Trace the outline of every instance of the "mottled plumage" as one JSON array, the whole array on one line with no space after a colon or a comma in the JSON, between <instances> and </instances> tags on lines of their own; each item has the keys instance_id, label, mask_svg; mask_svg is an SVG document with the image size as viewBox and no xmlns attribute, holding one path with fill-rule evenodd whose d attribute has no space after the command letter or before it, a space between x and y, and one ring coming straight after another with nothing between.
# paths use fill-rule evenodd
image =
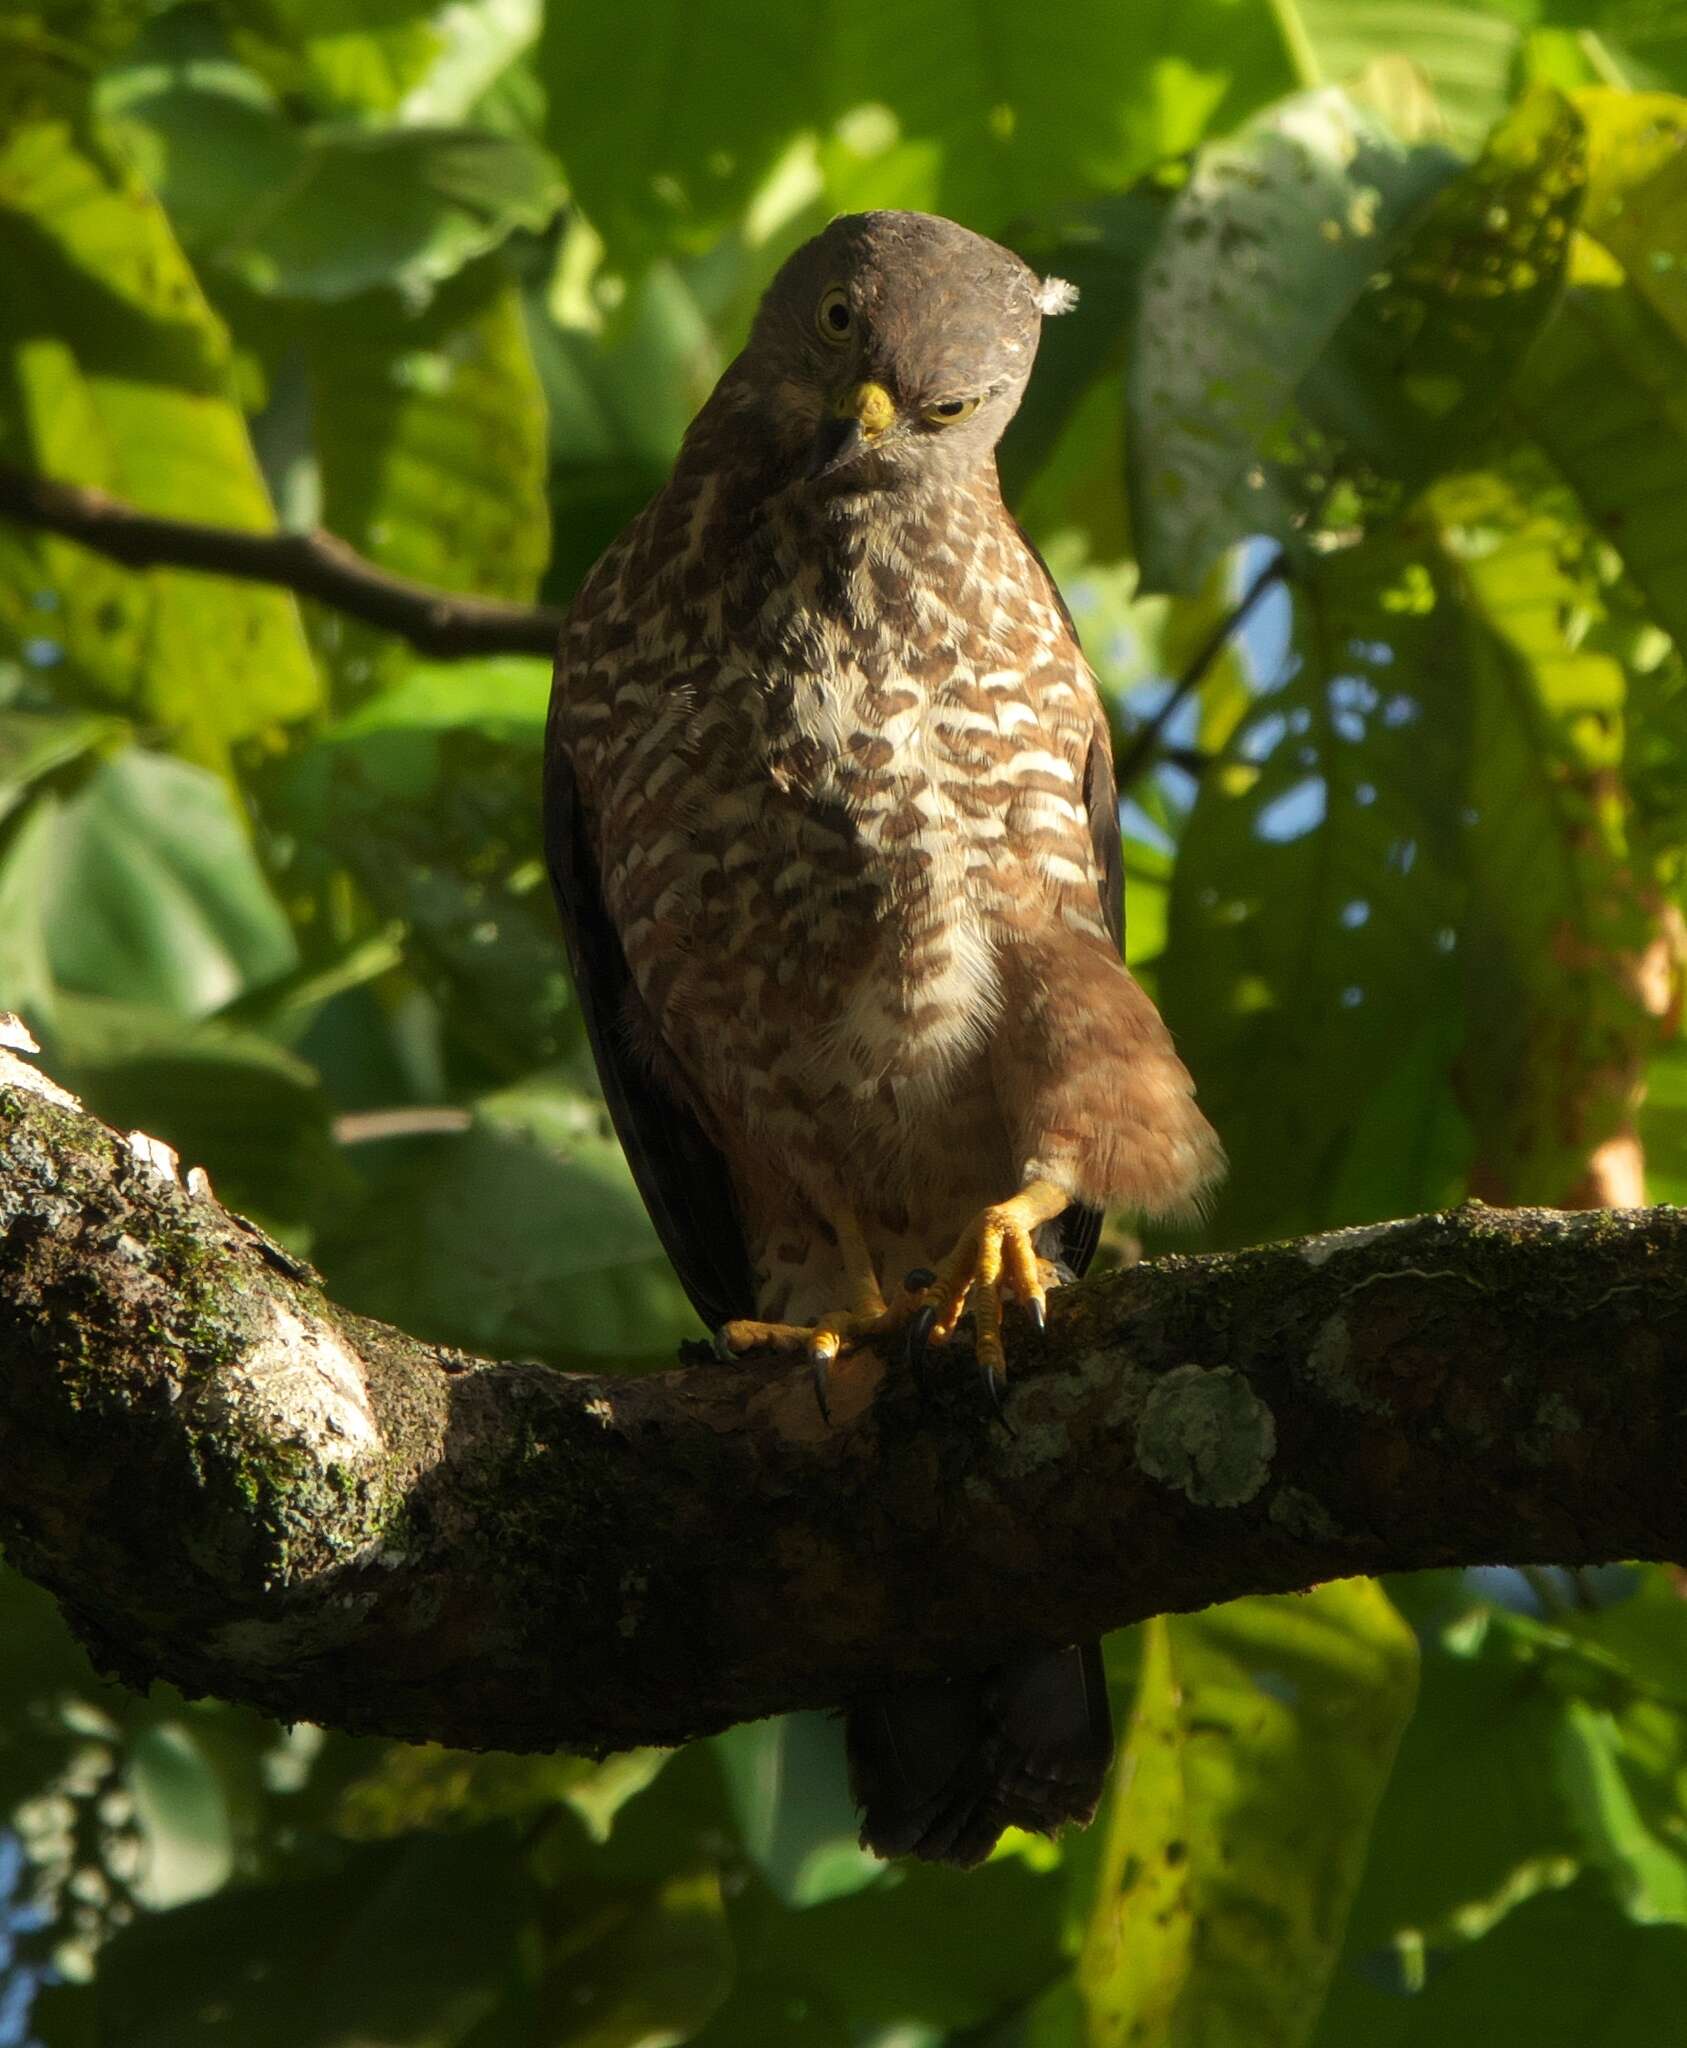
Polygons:
<instances>
[{"instance_id":1,"label":"mottled plumage","mask_svg":"<svg viewBox=\"0 0 1687 2048\"><path fill-rule=\"evenodd\" d=\"M841 219L790 259L766 295L751 337L688 433L671 481L596 566L572 609L559 659L546 773L551 861L606 1094L665 1245L704 1317L802 1324L894 1294L906 1269L938 1265L983 1210L1025 1190L1042 1251L1085 1265L1104 1206L1154 1213L1190 1208L1222 1161L1157 1012L1120 963L1120 864L1108 730L1064 605L999 495L993 449L1028 379L1043 313L1059 296L1013 255L945 220L885 212ZM908 1850L907 1802L952 1810L975 1775L989 1836L953 1813L923 1853L976 1856L1009 1818L1045 1825L1092 1808L1100 1779L1091 1717L1080 1783L1046 1799L986 1797L1028 1753L1015 1721L1067 1680L1094 1689L1097 1668L1088 1653L993 1677L998 1702L1021 1670L1030 1688L966 1739L967 1714L941 1716L955 1759L950 1792L908 1789L900 1816L867 1814L872 1838ZM1041 1283L1008 1243L1004 1277L1028 1295ZM886 1744L856 1741L856 1766L884 1777ZM994 1314L994 1277L979 1266L973 1304ZM954 1313L973 1278L970 1251L957 1255Z\"/></svg>"}]
</instances>

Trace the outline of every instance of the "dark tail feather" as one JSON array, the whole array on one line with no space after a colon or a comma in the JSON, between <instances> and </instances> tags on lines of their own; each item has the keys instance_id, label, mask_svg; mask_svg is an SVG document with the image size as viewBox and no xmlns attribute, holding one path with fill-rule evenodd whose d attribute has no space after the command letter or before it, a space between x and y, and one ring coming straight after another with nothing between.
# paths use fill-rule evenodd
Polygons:
<instances>
[{"instance_id":1,"label":"dark tail feather","mask_svg":"<svg viewBox=\"0 0 1687 2048\"><path fill-rule=\"evenodd\" d=\"M845 1731L853 1793L863 1815L862 1844L883 1857L909 1855L967 1867L983 1861L1008 1825L1049 1833L1068 1821L1086 1825L1095 1812L1114 1743L1099 1643L1034 1653L972 1677L927 1681L854 1705L846 1715Z\"/></svg>"}]
</instances>

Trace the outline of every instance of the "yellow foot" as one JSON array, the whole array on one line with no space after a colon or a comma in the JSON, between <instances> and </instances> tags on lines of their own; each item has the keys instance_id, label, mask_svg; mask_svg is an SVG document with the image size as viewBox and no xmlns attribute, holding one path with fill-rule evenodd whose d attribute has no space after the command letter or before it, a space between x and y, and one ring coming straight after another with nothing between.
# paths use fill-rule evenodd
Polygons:
<instances>
[{"instance_id":1,"label":"yellow foot","mask_svg":"<svg viewBox=\"0 0 1687 2048\"><path fill-rule=\"evenodd\" d=\"M806 1358L813 1373L816 1397L823 1415L829 1422L828 1372L833 1361L843 1352L870 1340L895 1334L905 1326L926 1297L922 1291L906 1288L894 1304L886 1305L875 1283L856 1309L832 1311L808 1325L736 1319L722 1325L716 1335L716 1352L729 1359L749 1352L767 1350ZM931 1276L918 1275L923 1287Z\"/></svg>"},{"instance_id":2,"label":"yellow foot","mask_svg":"<svg viewBox=\"0 0 1687 2048\"><path fill-rule=\"evenodd\" d=\"M935 1316L929 1340L941 1344L949 1340L959 1319L971 1307L977 1355L998 1404L1007 1365L1002 1337L1002 1302L1004 1286L1041 1328L1045 1320L1047 1288L1057 1280L1052 1265L1038 1257L1031 1233L1067 1208L1070 1197L1049 1182L1035 1181L1009 1200L986 1207L965 1229L927 1297Z\"/></svg>"}]
</instances>

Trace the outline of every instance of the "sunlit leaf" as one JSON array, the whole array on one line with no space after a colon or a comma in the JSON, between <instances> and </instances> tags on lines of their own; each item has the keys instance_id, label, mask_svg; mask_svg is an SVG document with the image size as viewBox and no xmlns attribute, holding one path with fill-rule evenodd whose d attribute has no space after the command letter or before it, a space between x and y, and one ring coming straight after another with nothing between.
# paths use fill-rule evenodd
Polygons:
<instances>
[{"instance_id":1,"label":"sunlit leaf","mask_svg":"<svg viewBox=\"0 0 1687 2048\"><path fill-rule=\"evenodd\" d=\"M551 106L549 137L588 213L617 250L640 252L697 242L736 215L795 139L821 131L820 178L833 208L902 205L945 211L985 231L1001 231L1030 206L1108 191L1290 86L1295 78L1270 10L1252 0L1194 0L1170 16L1115 8L1096 0L1037 14L996 0L968 0L965 6L868 0L825 17L819 33L798 15L771 16L751 0L714 0L702 7L666 0L641 16L641 35L629 44L613 15L587 8L550 8L540 51Z\"/></svg>"},{"instance_id":2,"label":"sunlit leaf","mask_svg":"<svg viewBox=\"0 0 1687 2048\"><path fill-rule=\"evenodd\" d=\"M48 948L43 910L58 822L58 802L50 795L35 801L11 829L0 852L0 1008L19 1014L38 1035L51 1030L58 994Z\"/></svg>"},{"instance_id":3,"label":"sunlit leaf","mask_svg":"<svg viewBox=\"0 0 1687 2048\"><path fill-rule=\"evenodd\" d=\"M1311 450L1298 399L1299 388L1396 245L1411 215L1448 177L1452 165L1434 150L1407 151L1339 93L1327 92L1293 101L1263 116L1234 141L1204 151L1172 205L1141 285L1127 382L1129 490L1144 576L1151 588L1193 589L1222 548L1256 533L1290 537L1310 510L1309 484L1297 466Z\"/></svg>"},{"instance_id":4,"label":"sunlit leaf","mask_svg":"<svg viewBox=\"0 0 1687 2048\"><path fill-rule=\"evenodd\" d=\"M223 9L241 51L284 91L305 96L324 107L426 121L458 119L538 32L540 0L258 0L232 0Z\"/></svg>"},{"instance_id":5,"label":"sunlit leaf","mask_svg":"<svg viewBox=\"0 0 1687 2048\"><path fill-rule=\"evenodd\" d=\"M470 1828L494 1819L532 1819L563 1805L573 1809L596 1840L607 1840L619 1809L653 1782L671 1753L649 1749L625 1752L600 1761L577 1756L477 1755L429 1745L390 1744L341 1791L336 1828L357 1840L388 1838L419 1829Z\"/></svg>"},{"instance_id":6,"label":"sunlit leaf","mask_svg":"<svg viewBox=\"0 0 1687 2048\"><path fill-rule=\"evenodd\" d=\"M1300 1598L1258 1599L1153 1623L1138 1702L1115 1774L1106 1819L1108 1833L1079 1971L1091 2048L1200 2042L1247 2048L1293 2048L1304 2040L1320 2005L1363 1863L1369 1828L1413 1699L1417 1655L1410 1633L1373 1583L1353 1580Z\"/></svg>"},{"instance_id":7,"label":"sunlit leaf","mask_svg":"<svg viewBox=\"0 0 1687 2048\"><path fill-rule=\"evenodd\" d=\"M0 127L0 432L0 458L66 482L98 486L145 510L260 531L275 523L232 391L226 341L155 202L98 138L74 86L56 74L29 119ZM68 692L131 710L156 725L180 750L215 766L233 743L310 712L320 690L289 595L167 570L137 576L64 543L0 527L0 636L49 665Z\"/></svg>"},{"instance_id":8,"label":"sunlit leaf","mask_svg":"<svg viewBox=\"0 0 1687 2048\"><path fill-rule=\"evenodd\" d=\"M1678 1039L1650 1065L1640 1126L1645 1152L1649 1191L1654 1199L1687 1206L1687 1043Z\"/></svg>"},{"instance_id":9,"label":"sunlit leaf","mask_svg":"<svg viewBox=\"0 0 1687 2048\"><path fill-rule=\"evenodd\" d=\"M1526 10L1502 0L1290 0L1284 11L1325 79L1346 86L1366 82L1366 76L1383 56L1406 63L1419 73L1432 96L1433 119L1455 144L1473 153L1505 105L1519 51L1519 18Z\"/></svg>"},{"instance_id":10,"label":"sunlit leaf","mask_svg":"<svg viewBox=\"0 0 1687 2048\"><path fill-rule=\"evenodd\" d=\"M1651 936L1644 908L1633 892L1622 805L1614 799L1608 772L1619 748L1623 679L1615 662L1578 645L1578 533L1559 524L1552 496L1518 499L1500 478L1449 480L1426 503L1446 520L1447 548L1459 565L1459 609L1475 628L1465 638L1473 719L1466 781L1468 898L1461 939L1471 1020L1458 1074L1477 1139L1476 1188L1495 1200L1571 1200L1590 1153L1622 1126L1638 1070L1657 1038L1633 967Z\"/></svg>"},{"instance_id":11,"label":"sunlit leaf","mask_svg":"<svg viewBox=\"0 0 1687 2048\"><path fill-rule=\"evenodd\" d=\"M1673 274L1679 259L1679 225L1687 216L1687 102L1663 98L1615 103L1616 95L1587 94L1578 103L1589 126L1591 187L1583 234L1577 237L1563 309L1532 350L1515 387L1513 401L1523 423L1579 495L1596 532L1613 547L1678 648L1687 643L1687 552L1674 511L1687 487L1687 292Z\"/></svg>"},{"instance_id":12,"label":"sunlit leaf","mask_svg":"<svg viewBox=\"0 0 1687 2048\"><path fill-rule=\"evenodd\" d=\"M1205 151L1171 210L1142 284L1130 371L1129 479L1145 577L1154 587L1189 588L1221 546L1259 532L1290 542L1315 518L1351 519L1375 499L1385 511L1467 443L1498 405L1507 375L1552 304L1583 179L1580 120L1556 95L1532 98L1495 134L1483 159L1449 183L1453 165L1436 149L1405 150L1351 104L1328 92L1266 115L1233 143Z\"/></svg>"},{"instance_id":13,"label":"sunlit leaf","mask_svg":"<svg viewBox=\"0 0 1687 2048\"><path fill-rule=\"evenodd\" d=\"M490 265L456 281L423 310L409 309L392 294L375 295L306 323L300 339L310 394L324 524L388 569L434 586L530 600L550 555L545 478L546 418L515 289Z\"/></svg>"},{"instance_id":14,"label":"sunlit leaf","mask_svg":"<svg viewBox=\"0 0 1687 2048\"><path fill-rule=\"evenodd\" d=\"M1591 1868L1604 1869L1628 1915L1639 1923L1687 1925L1687 1857L1672 1836L1687 1832L1687 1814L1674 1794L1675 1775L1687 1766L1687 1733L1680 1712L1657 1707L1650 1713L1637 1701L1622 1712L1574 1699L1565 1706L1555 1750L1556 1775Z\"/></svg>"}]
</instances>

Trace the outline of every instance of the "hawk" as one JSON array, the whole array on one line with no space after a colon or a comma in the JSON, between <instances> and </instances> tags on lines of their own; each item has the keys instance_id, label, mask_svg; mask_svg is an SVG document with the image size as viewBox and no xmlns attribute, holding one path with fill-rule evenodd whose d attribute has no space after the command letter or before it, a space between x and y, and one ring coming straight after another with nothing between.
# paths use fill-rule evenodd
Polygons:
<instances>
[{"instance_id":1,"label":"hawk","mask_svg":"<svg viewBox=\"0 0 1687 2048\"><path fill-rule=\"evenodd\" d=\"M1220 1172L1223 1156L1159 1015L1122 963L1122 860L1108 726L1066 607L1000 494L994 448L1025 391L1044 316L1072 303L1072 290L953 221L887 210L838 219L786 261L763 298L749 338L685 436L671 479L588 575L563 629L546 746L546 845L576 981L607 1102L660 1237L698 1311L731 1354L767 1347L808 1357L820 1377L843 1346L890 1333L943 1345L970 1312L979 1367L993 1388L1004 1371L1003 1296L1041 1322L1049 1284L1090 1261L1104 1208L1188 1213ZM855 1703L845 1727L865 1843L879 1852L976 1863L1009 1823L1046 1830L1093 1815L1112 1744L1098 1645L1041 1649L992 1670Z\"/></svg>"}]
</instances>

